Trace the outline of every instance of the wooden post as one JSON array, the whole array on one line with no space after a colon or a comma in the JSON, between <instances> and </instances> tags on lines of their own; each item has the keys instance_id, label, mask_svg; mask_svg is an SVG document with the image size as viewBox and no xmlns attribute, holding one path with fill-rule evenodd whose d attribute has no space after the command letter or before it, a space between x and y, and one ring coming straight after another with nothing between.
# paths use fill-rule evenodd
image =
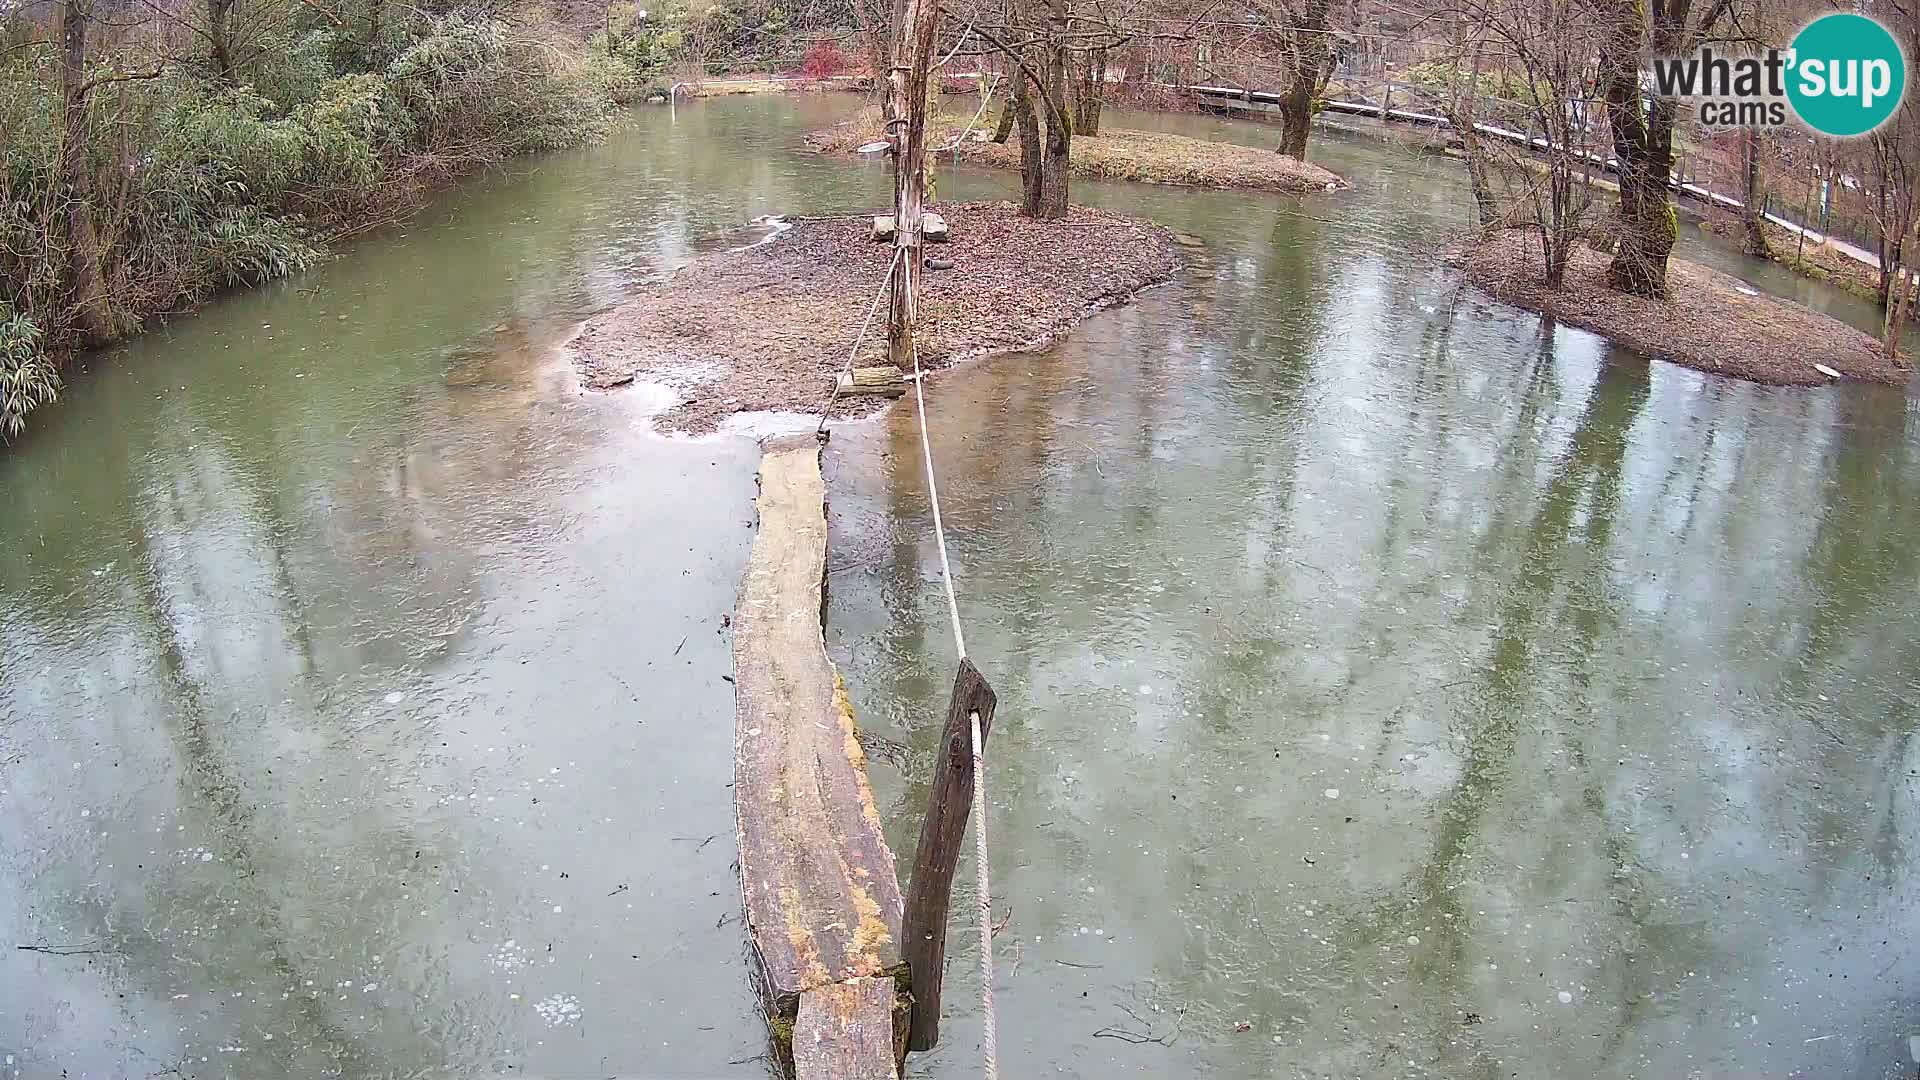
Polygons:
<instances>
[{"instance_id":1,"label":"wooden post","mask_svg":"<svg viewBox=\"0 0 1920 1080\"><path fill-rule=\"evenodd\" d=\"M889 358L902 370L912 368L912 342L917 319L916 300L921 274L921 223L925 191L925 154L928 84L935 26L938 18L938 0L904 0L898 5L892 67L889 71L883 113L895 163L894 190L894 243L900 271L893 276L888 336Z\"/></svg>"},{"instance_id":2,"label":"wooden post","mask_svg":"<svg viewBox=\"0 0 1920 1080\"><path fill-rule=\"evenodd\" d=\"M928 804L915 857L902 926L902 956L909 966L913 999L908 1042L909 1050L928 1051L937 1044L947 925L951 888L971 807L975 780L971 736L971 715L978 713L983 747L987 738L996 702L994 691L968 659L960 661L930 784Z\"/></svg>"}]
</instances>

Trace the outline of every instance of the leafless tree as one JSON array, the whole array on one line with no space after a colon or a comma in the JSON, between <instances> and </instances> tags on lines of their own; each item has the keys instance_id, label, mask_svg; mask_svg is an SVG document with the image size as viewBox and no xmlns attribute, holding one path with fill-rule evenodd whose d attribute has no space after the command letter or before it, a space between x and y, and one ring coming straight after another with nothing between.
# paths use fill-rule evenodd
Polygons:
<instances>
[{"instance_id":1,"label":"leafless tree","mask_svg":"<svg viewBox=\"0 0 1920 1080\"><path fill-rule=\"evenodd\" d=\"M1865 171L1875 191L1873 205L1878 228L1882 273L1881 289L1885 312L1882 340L1882 353L1889 358L1896 355L1910 313L1917 274L1912 262L1920 221L1920 196L1915 189L1920 182L1920 112L1904 106L1866 140ZM1920 46L1920 5L1913 0L1876 0L1867 10L1887 25L1911 57Z\"/></svg>"},{"instance_id":2,"label":"leafless tree","mask_svg":"<svg viewBox=\"0 0 1920 1080\"><path fill-rule=\"evenodd\" d=\"M1673 138L1679 109L1672 99L1644 94L1640 74L1649 55L1674 56L1687 54L1738 18L1734 5L1741 0L1592 0L1601 25L1597 51L1599 93L1605 102L1614 155L1618 162L1619 204L1618 242L1609 270L1610 285L1638 296L1665 296L1667 263L1679 232L1669 188L1674 161Z\"/></svg>"},{"instance_id":3,"label":"leafless tree","mask_svg":"<svg viewBox=\"0 0 1920 1080\"><path fill-rule=\"evenodd\" d=\"M1449 109L1460 129L1482 227L1524 226L1538 233L1547 287L1559 288L1592 206L1591 105L1586 88L1592 84L1596 43L1602 32L1588 0L1461 0L1454 23L1464 65L1456 64ZM1541 133L1529 148L1480 137L1475 125L1481 117Z\"/></svg>"}]
</instances>

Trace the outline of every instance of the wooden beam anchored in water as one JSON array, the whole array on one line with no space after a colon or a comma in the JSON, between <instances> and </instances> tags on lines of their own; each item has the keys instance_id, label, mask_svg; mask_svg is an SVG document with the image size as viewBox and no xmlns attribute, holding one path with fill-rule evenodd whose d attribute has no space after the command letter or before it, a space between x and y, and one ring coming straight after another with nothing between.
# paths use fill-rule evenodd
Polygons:
<instances>
[{"instance_id":1,"label":"wooden beam anchored in water","mask_svg":"<svg viewBox=\"0 0 1920 1080\"><path fill-rule=\"evenodd\" d=\"M797 1077L830 1077L848 1080L897 1080L896 1017L899 1007L896 985L891 977L851 979L802 993L793 1033L793 1057Z\"/></svg>"},{"instance_id":2,"label":"wooden beam anchored in water","mask_svg":"<svg viewBox=\"0 0 1920 1080\"><path fill-rule=\"evenodd\" d=\"M892 853L884 841L848 696L826 651L822 631L826 535L819 441L811 434L769 441L760 467L759 524L735 610L736 782L740 869L747 925L777 1058L798 1067L799 1079L892 1077L904 1050L904 1011L878 1009L882 986L890 994L902 967L899 949L902 904ZM803 1029L814 1043L799 1054ZM877 1046L886 1049L884 1061L872 1061ZM886 1038L877 1030L884 1014Z\"/></svg>"},{"instance_id":3,"label":"wooden beam anchored in water","mask_svg":"<svg viewBox=\"0 0 1920 1080\"><path fill-rule=\"evenodd\" d=\"M904 954L909 966L913 999L907 1048L916 1051L932 1050L937 1043L950 895L973 798L975 779L970 717L979 715L983 753L996 703L995 693L969 659L961 658L931 780L927 808L917 848L904 917Z\"/></svg>"}]
</instances>

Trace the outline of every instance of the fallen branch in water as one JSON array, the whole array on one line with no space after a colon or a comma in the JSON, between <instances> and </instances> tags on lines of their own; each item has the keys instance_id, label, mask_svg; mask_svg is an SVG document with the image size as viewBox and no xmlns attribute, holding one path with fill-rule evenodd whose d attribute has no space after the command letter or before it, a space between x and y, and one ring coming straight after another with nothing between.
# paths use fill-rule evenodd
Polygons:
<instances>
[{"instance_id":1,"label":"fallen branch in water","mask_svg":"<svg viewBox=\"0 0 1920 1080\"><path fill-rule=\"evenodd\" d=\"M1104 1027L1092 1033L1094 1038L1110 1038L1136 1045L1155 1044L1171 1047L1179 1037L1185 1010L1183 1006L1176 1014L1176 1021L1171 1031L1163 1035L1156 1036L1151 1034L1152 1026L1126 1005L1117 1005L1137 1024L1147 1029L1145 1033L1115 1026Z\"/></svg>"},{"instance_id":2,"label":"fallen branch in water","mask_svg":"<svg viewBox=\"0 0 1920 1080\"><path fill-rule=\"evenodd\" d=\"M107 954L118 950L95 947L94 943L89 942L84 944L64 945L21 944L16 945L16 950L33 952L56 956Z\"/></svg>"}]
</instances>

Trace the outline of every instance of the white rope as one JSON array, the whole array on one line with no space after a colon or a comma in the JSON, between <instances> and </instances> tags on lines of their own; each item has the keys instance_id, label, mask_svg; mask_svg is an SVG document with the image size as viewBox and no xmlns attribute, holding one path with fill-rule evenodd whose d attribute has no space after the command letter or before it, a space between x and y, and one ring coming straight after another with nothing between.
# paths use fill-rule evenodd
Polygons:
<instances>
[{"instance_id":1,"label":"white rope","mask_svg":"<svg viewBox=\"0 0 1920 1080\"><path fill-rule=\"evenodd\" d=\"M950 145L939 148L935 153L949 150L953 152L955 165L959 163L960 151L971 132L991 102L993 93L998 84L999 76L995 75L989 84L980 106L958 138Z\"/></svg>"},{"instance_id":2,"label":"white rope","mask_svg":"<svg viewBox=\"0 0 1920 1080\"><path fill-rule=\"evenodd\" d=\"M979 711L969 713L974 780L972 812L975 836L977 908L984 1026L982 1047L986 1080L997 1080L997 1019L993 991L991 884L988 853L983 736ZM929 437L922 376L916 341L909 342L913 368L912 376L926 476L942 578L956 649L962 661L967 655L947 545ZM876 297L849 357L847 369L850 373L858 347L876 313L880 296ZM906 273L906 307L910 325L916 309L912 275ZM906 248L898 248L879 295L904 267L900 259ZM838 401L838 382L832 399ZM826 418L824 412L820 427L824 429Z\"/></svg>"},{"instance_id":3,"label":"white rope","mask_svg":"<svg viewBox=\"0 0 1920 1080\"><path fill-rule=\"evenodd\" d=\"M895 254L881 282L880 287L850 350L846 364L841 374L845 377L850 377L857 359L858 351L866 333L873 321L881 300L885 297L895 272L900 264L900 249L896 249ZM837 377L829 401L823 410L816 433L824 432L828 415L836 404L841 391L841 379Z\"/></svg>"},{"instance_id":4,"label":"white rope","mask_svg":"<svg viewBox=\"0 0 1920 1080\"><path fill-rule=\"evenodd\" d=\"M914 383L926 475L943 580L955 643L960 659L965 659L967 655L947 548L928 434L923 389L923 378L915 343L910 347L914 368ZM913 290L909 289L907 303L910 319L916 306Z\"/></svg>"},{"instance_id":5,"label":"white rope","mask_svg":"<svg viewBox=\"0 0 1920 1080\"><path fill-rule=\"evenodd\" d=\"M979 713L973 710L970 714L971 737L974 768L973 812L975 820L978 927L984 1025L982 1047L986 1080L997 1080L997 1026L993 994L992 925L985 790L985 765L982 750L982 734Z\"/></svg>"},{"instance_id":6,"label":"white rope","mask_svg":"<svg viewBox=\"0 0 1920 1080\"><path fill-rule=\"evenodd\" d=\"M972 811L976 854L976 892L983 1021L982 1048L985 1080L997 1080L997 1020L993 995L992 918L986 807L986 774L983 753L983 735L978 710L969 713L974 779ZM923 376L915 341L910 346L914 370L914 384L925 470L942 575L956 647L962 661L967 656L946 543L929 438L923 389ZM907 305L910 317L914 313L915 297L909 287Z\"/></svg>"}]
</instances>

